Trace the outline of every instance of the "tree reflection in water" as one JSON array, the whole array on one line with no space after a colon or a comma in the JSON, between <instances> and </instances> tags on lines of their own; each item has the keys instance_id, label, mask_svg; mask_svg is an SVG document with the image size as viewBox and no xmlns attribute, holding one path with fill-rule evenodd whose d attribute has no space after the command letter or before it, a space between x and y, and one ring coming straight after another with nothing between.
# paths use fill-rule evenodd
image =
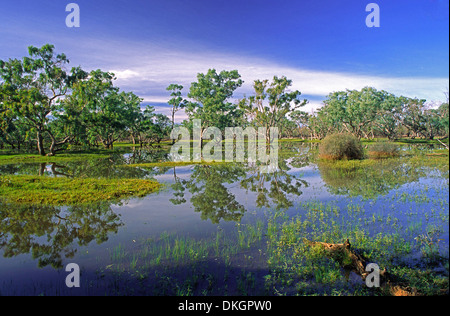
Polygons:
<instances>
[{"instance_id":1,"label":"tree reflection in water","mask_svg":"<svg viewBox=\"0 0 450 316\"><path fill-rule=\"evenodd\" d=\"M186 203L185 194L186 190L192 194L190 200L196 212L200 212L203 220L209 219L213 223L218 224L220 220L231 221L240 221L246 210L244 206L238 202L227 184L237 183L242 190L253 192L257 194L256 207L270 207L278 209L285 209L291 207L293 203L291 195L302 195L301 186L307 186L307 182L295 176L288 174L289 168L286 162L281 161L277 172L265 173L261 172L261 167L255 164L233 163L210 165L195 165L188 180L179 179L174 168L174 174L175 182L172 186L174 198L170 200L174 205Z\"/></svg>"},{"instance_id":2,"label":"tree reflection in water","mask_svg":"<svg viewBox=\"0 0 450 316\"><path fill-rule=\"evenodd\" d=\"M12 257L22 254L31 254L33 259L37 259L39 268L49 265L55 268L61 268L64 258L73 258L79 246L85 246L95 240L99 244L107 241L109 233L117 233L119 227L123 225L118 215L114 213L109 203L102 202L86 205L81 205L66 207L60 207L37 205L26 205L8 204L0 202L0 247L3 251L5 257Z\"/></svg>"}]
</instances>

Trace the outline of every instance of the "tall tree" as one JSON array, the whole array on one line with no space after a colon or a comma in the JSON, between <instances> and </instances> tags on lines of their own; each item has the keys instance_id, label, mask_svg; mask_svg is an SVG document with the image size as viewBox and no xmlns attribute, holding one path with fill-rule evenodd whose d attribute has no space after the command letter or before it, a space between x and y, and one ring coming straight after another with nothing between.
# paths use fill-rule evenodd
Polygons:
<instances>
[{"instance_id":1,"label":"tall tree","mask_svg":"<svg viewBox=\"0 0 450 316\"><path fill-rule=\"evenodd\" d=\"M171 130L173 130L175 122L175 113L181 109L185 107L186 103L182 96L181 91L184 87L182 85L174 84L170 84L166 89L167 91L171 91L170 97L171 96L172 97L168 102L168 104L172 106L171 111ZM172 139L172 144L174 144L175 140L176 139Z\"/></svg>"},{"instance_id":2,"label":"tall tree","mask_svg":"<svg viewBox=\"0 0 450 316\"><path fill-rule=\"evenodd\" d=\"M87 75L80 67L73 67L69 73L65 68L69 61L65 54L61 54L55 55L54 46L47 44L39 48L32 46L28 48L29 57L25 57L21 60L15 59L7 61L0 61L0 76L2 80L1 98L5 107L12 111L16 115L24 119L28 127L36 132L37 147L40 155L45 155L44 142L44 136L47 134L50 138L52 143L50 148L54 148L69 141L71 136L65 136L63 140L57 140L55 133L51 127L50 121L54 118L53 114L62 110L60 101L69 91L73 84Z\"/></svg>"},{"instance_id":3,"label":"tall tree","mask_svg":"<svg viewBox=\"0 0 450 316\"><path fill-rule=\"evenodd\" d=\"M299 99L301 92L297 90L290 92L288 88L292 85L292 81L283 76L281 78L274 76L273 80L270 84L268 80L256 80L253 85L255 93L254 95L241 100L239 106L253 123L257 127L262 127L266 128L266 141L270 142L270 127L281 127L281 123L290 113L307 104L307 99L301 100Z\"/></svg>"},{"instance_id":4,"label":"tall tree","mask_svg":"<svg viewBox=\"0 0 450 316\"><path fill-rule=\"evenodd\" d=\"M10 59L7 62L0 60L0 78L2 79L0 92L3 106L11 111L16 115L24 119L29 129L32 129L36 134L37 147L40 155L45 155L44 140L44 136L48 135L51 139L52 144L50 148L54 148L69 141L71 137L65 136L63 140L57 140L54 132L51 127L52 114L62 110L60 101L69 91L73 84L87 75L80 67L73 67L69 73L65 68L69 61L65 54L55 54L53 45L47 44L39 48L31 46L28 49L29 57L25 57L21 60L15 59Z\"/></svg>"},{"instance_id":5,"label":"tall tree","mask_svg":"<svg viewBox=\"0 0 450 316\"><path fill-rule=\"evenodd\" d=\"M200 148L203 143L203 135L206 129L213 126L222 130L226 127L232 127L236 125L236 121L241 113L237 105L230 102L229 100L233 95L234 91L241 86L243 82L237 70L227 71L222 71L219 73L214 69L209 69L206 74L199 73L197 76L197 82L192 82L188 96L194 102L188 102L184 108L190 120L201 119L200 144Z\"/></svg>"},{"instance_id":6,"label":"tall tree","mask_svg":"<svg viewBox=\"0 0 450 316\"><path fill-rule=\"evenodd\" d=\"M89 75L89 79L78 82L74 87L73 92L65 101L69 104L66 106L79 115L80 121L84 128L84 132L91 143L101 142L105 148L113 148L113 145L116 141L127 133L131 132L139 118L141 99L132 92L120 92L118 88L114 86L113 81L115 78L113 73L105 72L98 70L94 70Z\"/></svg>"}]
</instances>

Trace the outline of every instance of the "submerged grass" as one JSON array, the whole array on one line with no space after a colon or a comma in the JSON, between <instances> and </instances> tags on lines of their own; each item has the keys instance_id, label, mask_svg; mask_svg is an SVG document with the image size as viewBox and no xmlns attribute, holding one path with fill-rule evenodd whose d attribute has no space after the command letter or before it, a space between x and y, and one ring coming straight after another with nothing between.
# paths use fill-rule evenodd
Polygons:
<instances>
[{"instance_id":1,"label":"submerged grass","mask_svg":"<svg viewBox=\"0 0 450 316\"><path fill-rule=\"evenodd\" d=\"M7 202L32 204L37 203L49 205L68 205L89 203L99 201L116 201L124 198L135 197L142 197L154 192L160 188L160 184L156 181L141 179L113 179L91 178L72 178L18 175L6 175L0 177L0 186L1 196Z\"/></svg>"},{"instance_id":2,"label":"submerged grass","mask_svg":"<svg viewBox=\"0 0 450 316\"><path fill-rule=\"evenodd\" d=\"M303 210L300 214L287 220L270 219L271 232L268 236L268 261L271 272L267 277L267 285L276 293L283 295L391 295L380 288L370 290L359 277L350 278L350 272L342 269L342 263L326 255L323 247L311 247L308 241L315 241L331 243L341 243L349 238L353 248L370 262L379 264L381 270L385 268L393 277L414 288L422 295L437 295L448 294L448 245L441 247L437 243L437 235L426 240L425 246L412 237L420 231L432 231L433 225L422 225L422 212L416 213L417 230L401 223L401 219L394 216L377 216L373 213L371 218L366 209L358 204L350 204L345 208L319 203L306 203L300 206ZM448 218L437 222L443 230L448 226ZM448 206L442 209L443 214L448 213ZM441 230L438 234L448 234L448 228L445 233ZM434 241L432 248L427 243ZM430 266L430 256L434 258ZM345 257L340 260L345 262ZM418 251L421 256L417 256Z\"/></svg>"}]
</instances>

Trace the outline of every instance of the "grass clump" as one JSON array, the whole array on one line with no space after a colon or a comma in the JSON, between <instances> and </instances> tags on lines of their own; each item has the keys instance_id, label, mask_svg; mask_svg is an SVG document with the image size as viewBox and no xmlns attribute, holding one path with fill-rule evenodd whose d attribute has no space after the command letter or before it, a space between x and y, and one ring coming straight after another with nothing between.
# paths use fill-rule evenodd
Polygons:
<instances>
[{"instance_id":1,"label":"grass clump","mask_svg":"<svg viewBox=\"0 0 450 316\"><path fill-rule=\"evenodd\" d=\"M1 197L8 202L19 203L55 205L70 205L97 202L98 201L117 201L124 198L133 197L142 197L154 192L160 188L160 184L156 181L140 179L110 179L88 178L74 178L52 177L21 175L9 175L5 176L0 176L0 187Z\"/></svg>"},{"instance_id":2,"label":"grass clump","mask_svg":"<svg viewBox=\"0 0 450 316\"><path fill-rule=\"evenodd\" d=\"M386 141L381 141L383 142L378 142L370 146L368 150L368 154L370 158L380 159L381 158L387 158L398 157L400 153L400 149L398 145L392 142Z\"/></svg>"},{"instance_id":3,"label":"grass clump","mask_svg":"<svg viewBox=\"0 0 450 316\"><path fill-rule=\"evenodd\" d=\"M319 147L319 156L321 159L332 160L341 160L345 159L349 160L358 159L360 160L364 158L364 150L362 144L359 139L354 136L350 134L333 134L329 135L323 139Z\"/></svg>"}]
</instances>

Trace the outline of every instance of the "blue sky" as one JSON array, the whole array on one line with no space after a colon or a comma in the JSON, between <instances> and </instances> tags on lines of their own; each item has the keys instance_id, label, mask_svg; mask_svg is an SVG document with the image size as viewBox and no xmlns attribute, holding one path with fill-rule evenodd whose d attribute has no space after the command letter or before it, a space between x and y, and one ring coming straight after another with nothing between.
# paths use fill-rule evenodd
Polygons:
<instances>
[{"instance_id":1,"label":"blue sky","mask_svg":"<svg viewBox=\"0 0 450 316\"><path fill-rule=\"evenodd\" d=\"M118 78L116 84L124 90L132 91L144 98L145 102L160 105L169 99L165 87L171 83L182 83L187 91L196 74L212 68L219 70L239 69L245 83L236 93L236 98L251 93L251 85L254 79L269 79L276 75L284 75L293 80L293 88L301 91L310 102L309 109L317 108L328 93L346 89L359 89L368 85L400 95L423 98L431 102L442 101L449 84L449 0L302 0L269 1L265 0L161 0L99 1L91 0L55 1L17 0L3 2L0 8L0 59L25 57L29 45L40 46L46 43L54 44L58 52L65 52L74 67L80 65L86 69L99 69L115 72ZM371 1L380 6L380 28L368 28L364 22L368 13L364 10ZM71 2L80 5L80 28L68 28L64 22L68 13L64 8Z\"/></svg>"}]
</instances>

